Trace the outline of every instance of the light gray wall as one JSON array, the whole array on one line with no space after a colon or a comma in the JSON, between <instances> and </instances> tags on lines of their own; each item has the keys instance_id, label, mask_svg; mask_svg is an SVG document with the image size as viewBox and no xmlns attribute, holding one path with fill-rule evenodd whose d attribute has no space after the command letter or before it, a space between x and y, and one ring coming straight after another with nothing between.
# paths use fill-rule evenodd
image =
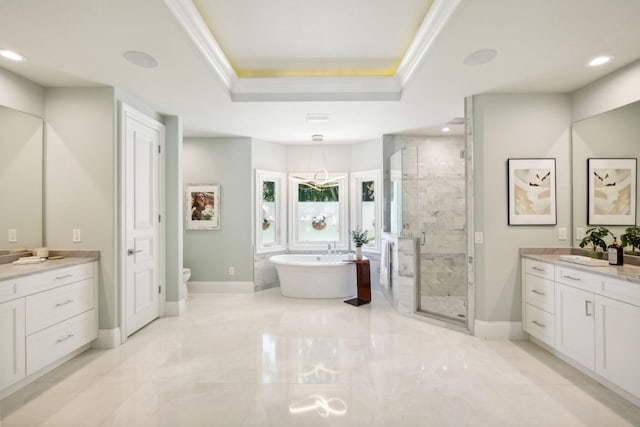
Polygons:
<instances>
[{"instance_id":1,"label":"light gray wall","mask_svg":"<svg viewBox=\"0 0 640 427\"><path fill-rule=\"evenodd\" d=\"M0 68L0 104L20 111L40 117L44 117L44 88L34 83L7 70Z\"/></svg>"},{"instance_id":2,"label":"light gray wall","mask_svg":"<svg viewBox=\"0 0 640 427\"><path fill-rule=\"evenodd\" d=\"M252 143L250 138L184 138L184 184L217 183L221 185L221 229L216 231L184 230L184 266L192 269L191 281L252 281L253 275L252 218L254 217L252 207ZM231 266L235 266L235 276L229 276L227 270Z\"/></svg>"},{"instance_id":3,"label":"light gray wall","mask_svg":"<svg viewBox=\"0 0 640 427\"><path fill-rule=\"evenodd\" d=\"M291 172L298 172L315 171L319 169L325 169L330 172L349 172L351 169L351 145L321 145L286 145L286 171Z\"/></svg>"},{"instance_id":4,"label":"light gray wall","mask_svg":"<svg viewBox=\"0 0 640 427\"><path fill-rule=\"evenodd\" d=\"M252 156L253 168L278 172L286 172L286 145L281 144L253 139L252 142Z\"/></svg>"},{"instance_id":5,"label":"light gray wall","mask_svg":"<svg viewBox=\"0 0 640 427\"><path fill-rule=\"evenodd\" d=\"M110 88L55 88L46 90L45 114L46 124L46 142L45 201L46 245L58 249L96 249L100 251L99 325L101 329L117 327L118 321L118 307L115 251L117 238L116 231L117 210L116 197L116 150L114 89ZM75 227L81 230L82 243L72 243L72 231Z\"/></svg>"},{"instance_id":6,"label":"light gray wall","mask_svg":"<svg viewBox=\"0 0 640 427\"><path fill-rule=\"evenodd\" d=\"M474 137L475 231L484 232L484 244L476 245L475 279L476 283L476 319L486 321L521 321L520 263L519 248L524 247L562 247L571 246L571 240L558 241L558 227L571 228L571 165L570 141L571 109L569 95L551 94L547 95L525 94L474 95ZM506 163L508 158L539 158L556 158L557 206L558 226L507 226L507 170Z\"/></svg>"},{"instance_id":7,"label":"light gray wall","mask_svg":"<svg viewBox=\"0 0 640 427\"><path fill-rule=\"evenodd\" d=\"M380 138L351 145L351 158L352 162L350 170L351 171L382 170L382 159L383 155L382 142L382 136Z\"/></svg>"},{"instance_id":8,"label":"light gray wall","mask_svg":"<svg viewBox=\"0 0 640 427\"><path fill-rule=\"evenodd\" d=\"M166 127L165 162L166 180L165 203L165 222L166 260L165 270L166 274L166 293L165 297L167 301L178 301L187 297L181 294L183 277L183 229L184 225L183 208L184 204L183 191L183 127L181 117L169 116L163 119Z\"/></svg>"}]
</instances>

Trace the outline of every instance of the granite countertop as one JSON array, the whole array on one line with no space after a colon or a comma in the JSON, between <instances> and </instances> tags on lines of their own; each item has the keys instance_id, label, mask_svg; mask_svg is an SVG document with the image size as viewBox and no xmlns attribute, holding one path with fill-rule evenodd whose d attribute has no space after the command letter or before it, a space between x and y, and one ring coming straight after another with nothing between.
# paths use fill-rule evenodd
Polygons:
<instances>
[{"instance_id":1,"label":"granite countertop","mask_svg":"<svg viewBox=\"0 0 640 427\"><path fill-rule=\"evenodd\" d=\"M574 269L602 275L635 283L640 284L640 266L627 264L620 266L609 265L607 266L588 266L560 260L559 256L565 254L584 255L584 252L578 253L573 249L569 248L565 249L558 249L556 250L550 249L524 248L520 250L522 257L533 259L544 262L569 267ZM625 256L625 263L628 257Z\"/></svg>"},{"instance_id":2,"label":"granite countertop","mask_svg":"<svg viewBox=\"0 0 640 427\"><path fill-rule=\"evenodd\" d=\"M65 258L54 260L47 260L41 263L35 264L14 265L13 263L0 264L0 280L5 280L39 273L71 266L96 261L99 259L97 251L86 251L89 252L79 257L77 253L72 256L65 256Z\"/></svg>"}]
</instances>

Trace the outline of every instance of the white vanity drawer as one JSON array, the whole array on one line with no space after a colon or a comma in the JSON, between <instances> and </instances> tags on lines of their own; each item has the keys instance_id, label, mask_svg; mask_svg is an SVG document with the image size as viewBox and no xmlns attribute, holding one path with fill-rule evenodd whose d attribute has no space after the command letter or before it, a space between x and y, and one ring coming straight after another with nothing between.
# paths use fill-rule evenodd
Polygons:
<instances>
[{"instance_id":1,"label":"white vanity drawer","mask_svg":"<svg viewBox=\"0 0 640 427\"><path fill-rule=\"evenodd\" d=\"M555 309L555 293L554 282L550 280L528 274L525 274L525 302L545 311L553 314Z\"/></svg>"},{"instance_id":2,"label":"white vanity drawer","mask_svg":"<svg viewBox=\"0 0 640 427\"><path fill-rule=\"evenodd\" d=\"M555 282L562 283L577 288L592 292L598 291L598 281L596 275L585 271L570 268L562 266L556 266L555 271Z\"/></svg>"},{"instance_id":3,"label":"white vanity drawer","mask_svg":"<svg viewBox=\"0 0 640 427\"><path fill-rule=\"evenodd\" d=\"M530 259L524 258L524 269L525 273L535 275L546 279L553 280L554 278L554 265L546 263L541 261Z\"/></svg>"},{"instance_id":4,"label":"white vanity drawer","mask_svg":"<svg viewBox=\"0 0 640 427\"><path fill-rule=\"evenodd\" d=\"M597 292L603 295L619 301L638 306L640 306L640 284L618 279L603 277L601 284L602 288L602 292Z\"/></svg>"},{"instance_id":5,"label":"white vanity drawer","mask_svg":"<svg viewBox=\"0 0 640 427\"><path fill-rule=\"evenodd\" d=\"M27 375L30 375L60 358L88 343L95 339L97 334L97 328L94 310L91 310L36 333L26 337L26 359Z\"/></svg>"},{"instance_id":6,"label":"white vanity drawer","mask_svg":"<svg viewBox=\"0 0 640 427\"><path fill-rule=\"evenodd\" d=\"M9 280L0 281L0 303L14 299L18 298L24 295L24 289L20 284L22 279L7 279Z\"/></svg>"},{"instance_id":7,"label":"white vanity drawer","mask_svg":"<svg viewBox=\"0 0 640 427\"><path fill-rule=\"evenodd\" d=\"M28 293L33 293L76 282L89 278L93 276L93 263L85 263L77 265L58 269L37 275L33 276L32 277L28 285Z\"/></svg>"},{"instance_id":8,"label":"white vanity drawer","mask_svg":"<svg viewBox=\"0 0 640 427\"><path fill-rule=\"evenodd\" d=\"M555 346L555 317L554 315L540 309L529 304L525 304L525 331L541 341L551 346Z\"/></svg>"},{"instance_id":9,"label":"white vanity drawer","mask_svg":"<svg viewBox=\"0 0 640 427\"><path fill-rule=\"evenodd\" d=\"M88 279L42 292L26 297L26 330L27 336L31 334L88 310L94 308L94 288L92 279Z\"/></svg>"}]
</instances>

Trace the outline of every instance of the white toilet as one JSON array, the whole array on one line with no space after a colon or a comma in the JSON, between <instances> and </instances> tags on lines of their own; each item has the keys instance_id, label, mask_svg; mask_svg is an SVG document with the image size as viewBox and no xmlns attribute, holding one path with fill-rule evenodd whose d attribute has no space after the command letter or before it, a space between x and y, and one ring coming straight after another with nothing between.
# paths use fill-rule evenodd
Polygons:
<instances>
[{"instance_id":1,"label":"white toilet","mask_svg":"<svg viewBox=\"0 0 640 427\"><path fill-rule=\"evenodd\" d=\"M188 289L187 284L191 276L191 272L190 268L183 268L183 293L185 297L185 301L188 297Z\"/></svg>"}]
</instances>

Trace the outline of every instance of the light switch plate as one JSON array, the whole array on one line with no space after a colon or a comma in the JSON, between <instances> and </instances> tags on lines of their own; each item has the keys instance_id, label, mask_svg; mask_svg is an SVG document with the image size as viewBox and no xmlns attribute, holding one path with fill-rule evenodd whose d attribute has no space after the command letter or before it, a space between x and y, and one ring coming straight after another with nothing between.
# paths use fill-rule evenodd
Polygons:
<instances>
[{"instance_id":1,"label":"light switch plate","mask_svg":"<svg viewBox=\"0 0 640 427\"><path fill-rule=\"evenodd\" d=\"M474 242L477 244L483 244L483 232L475 232L474 235Z\"/></svg>"},{"instance_id":2,"label":"light switch plate","mask_svg":"<svg viewBox=\"0 0 640 427\"><path fill-rule=\"evenodd\" d=\"M558 239L561 240L566 240L567 238L567 231L566 227L559 227L558 230Z\"/></svg>"},{"instance_id":3,"label":"light switch plate","mask_svg":"<svg viewBox=\"0 0 640 427\"><path fill-rule=\"evenodd\" d=\"M80 229L73 229L72 232L72 241L76 243L81 242L81 233Z\"/></svg>"},{"instance_id":4,"label":"light switch plate","mask_svg":"<svg viewBox=\"0 0 640 427\"><path fill-rule=\"evenodd\" d=\"M17 242L17 230L15 229L8 229L8 241L9 243L13 243Z\"/></svg>"}]
</instances>

